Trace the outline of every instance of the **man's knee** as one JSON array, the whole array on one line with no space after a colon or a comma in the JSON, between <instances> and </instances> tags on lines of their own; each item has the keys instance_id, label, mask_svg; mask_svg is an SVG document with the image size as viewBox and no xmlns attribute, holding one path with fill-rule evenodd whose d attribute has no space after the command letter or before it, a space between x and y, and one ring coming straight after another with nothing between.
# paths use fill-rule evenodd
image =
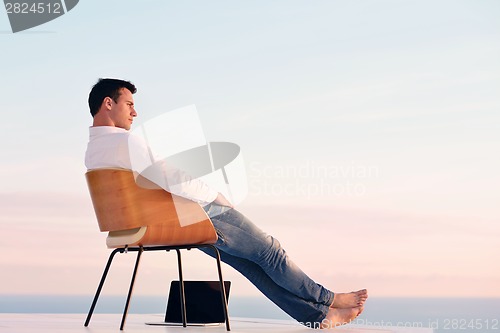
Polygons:
<instances>
[{"instance_id":1,"label":"man's knee","mask_svg":"<svg viewBox=\"0 0 500 333\"><path fill-rule=\"evenodd\" d=\"M277 239L273 237L268 235L266 238L268 245L266 249L262 254L263 260L270 262L274 266L279 266L282 262L286 261L287 257L286 251L283 248L280 243Z\"/></svg>"}]
</instances>

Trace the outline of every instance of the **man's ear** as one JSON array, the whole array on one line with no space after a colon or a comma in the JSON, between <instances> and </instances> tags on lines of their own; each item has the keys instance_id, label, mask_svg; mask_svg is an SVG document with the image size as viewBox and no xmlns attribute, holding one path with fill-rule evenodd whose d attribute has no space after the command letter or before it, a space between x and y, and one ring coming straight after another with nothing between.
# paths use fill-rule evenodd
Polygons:
<instances>
[{"instance_id":1,"label":"man's ear","mask_svg":"<svg viewBox=\"0 0 500 333\"><path fill-rule=\"evenodd\" d=\"M104 107L108 110L111 110L112 106L112 102L113 102L112 98L108 97L105 97L103 101L103 103Z\"/></svg>"}]
</instances>

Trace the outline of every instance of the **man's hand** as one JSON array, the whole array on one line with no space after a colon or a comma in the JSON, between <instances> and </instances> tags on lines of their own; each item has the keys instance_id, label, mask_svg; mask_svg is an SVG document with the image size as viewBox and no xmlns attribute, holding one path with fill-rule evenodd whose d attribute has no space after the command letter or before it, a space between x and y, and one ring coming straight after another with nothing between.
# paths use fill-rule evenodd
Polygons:
<instances>
[{"instance_id":1,"label":"man's hand","mask_svg":"<svg viewBox=\"0 0 500 333\"><path fill-rule=\"evenodd\" d=\"M232 204L219 192L216 198L213 202L214 203L222 206L226 206L232 208L234 208Z\"/></svg>"}]
</instances>

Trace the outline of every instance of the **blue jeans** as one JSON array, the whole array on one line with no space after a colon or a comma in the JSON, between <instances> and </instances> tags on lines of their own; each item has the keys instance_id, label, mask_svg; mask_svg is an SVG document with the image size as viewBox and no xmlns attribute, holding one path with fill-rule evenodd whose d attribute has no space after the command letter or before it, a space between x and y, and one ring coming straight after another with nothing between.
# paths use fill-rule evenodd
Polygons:
<instances>
[{"instance_id":1,"label":"blue jeans","mask_svg":"<svg viewBox=\"0 0 500 333\"><path fill-rule=\"evenodd\" d=\"M250 281L267 297L289 315L301 323L308 326L312 323L320 323L325 317L333 300L334 294L308 277L301 269L292 262L278 241L255 226L251 221L236 210L211 203L203 208L210 217L218 235L218 239L215 245L220 250L221 260L234 268L242 274ZM206 253L213 256L210 249L201 249Z\"/></svg>"}]
</instances>

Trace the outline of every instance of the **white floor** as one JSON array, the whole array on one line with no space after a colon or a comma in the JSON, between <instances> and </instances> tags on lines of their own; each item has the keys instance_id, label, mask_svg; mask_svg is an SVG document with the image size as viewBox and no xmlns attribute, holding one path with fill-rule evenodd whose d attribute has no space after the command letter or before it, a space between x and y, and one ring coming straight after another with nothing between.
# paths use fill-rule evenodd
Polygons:
<instances>
[{"instance_id":1,"label":"white floor","mask_svg":"<svg viewBox=\"0 0 500 333\"><path fill-rule=\"evenodd\" d=\"M88 333L119 333L119 326L121 319L121 314L94 314L88 328L83 326L86 314L16 314L0 313L0 332L17 333L71 333L75 332ZM171 327L146 325L145 322L162 322L163 315L128 314L124 332L167 333L172 332L181 333L185 332L212 333L225 333L225 326L189 327ZM242 318L231 318L231 332L238 333L268 332L283 333L288 332L297 333L306 332L310 333L314 331L291 321ZM416 329L388 327L363 327L352 325L346 325L335 329L335 331L345 333L432 333L431 329L420 328Z\"/></svg>"}]
</instances>

